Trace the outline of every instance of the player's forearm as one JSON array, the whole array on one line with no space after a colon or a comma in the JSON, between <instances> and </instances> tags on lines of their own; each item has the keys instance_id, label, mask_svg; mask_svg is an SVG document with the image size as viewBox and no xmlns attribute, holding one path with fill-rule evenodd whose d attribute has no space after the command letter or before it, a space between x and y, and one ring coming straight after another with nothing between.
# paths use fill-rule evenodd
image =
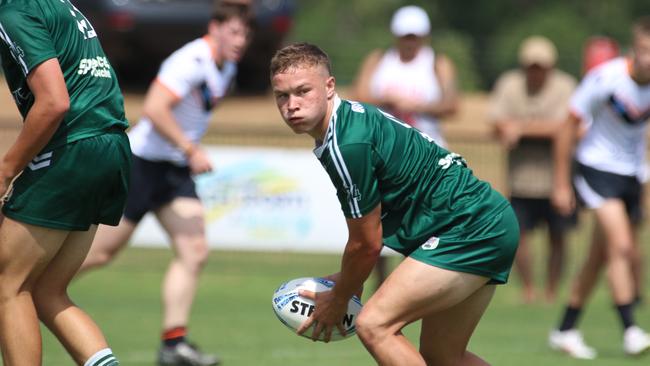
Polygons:
<instances>
[{"instance_id":1,"label":"player's forearm","mask_svg":"<svg viewBox=\"0 0 650 366\"><path fill-rule=\"evenodd\" d=\"M382 248L381 244L378 245L353 241L348 241L343 255L339 279L334 286L333 290L337 298L341 299L341 301L348 301L354 294L358 293L363 284L370 274L376 263Z\"/></svg>"},{"instance_id":2,"label":"player's forearm","mask_svg":"<svg viewBox=\"0 0 650 366\"><path fill-rule=\"evenodd\" d=\"M49 101L45 98L41 100L37 99L27 115L20 133L15 141L3 158L1 167L3 176L12 178L19 174L25 167L47 144L55 133L69 108L69 102Z\"/></svg>"},{"instance_id":3,"label":"player's forearm","mask_svg":"<svg viewBox=\"0 0 650 366\"><path fill-rule=\"evenodd\" d=\"M144 111L150 119L157 132L178 148L187 156L195 147L194 144L185 134L177 122L171 110L163 108L156 111Z\"/></svg>"}]
</instances>

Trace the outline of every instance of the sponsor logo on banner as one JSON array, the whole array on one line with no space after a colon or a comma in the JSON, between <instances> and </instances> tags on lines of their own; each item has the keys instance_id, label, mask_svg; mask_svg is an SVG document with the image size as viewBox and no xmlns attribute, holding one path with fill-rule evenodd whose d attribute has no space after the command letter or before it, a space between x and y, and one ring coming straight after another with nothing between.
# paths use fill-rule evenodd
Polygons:
<instances>
[{"instance_id":1,"label":"sponsor logo on banner","mask_svg":"<svg viewBox=\"0 0 650 366\"><path fill-rule=\"evenodd\" d=\"M253 238L262 239L271 237L275 239L298 237L305 234L310 230L311 219L304 215L311 199L300 188L300 183L296 178L285 175L282 171L267 165L263 159L252 159L247 161L240 161L236 164L221 167L214 173L201 176L197 181L197 191L205 207L208 225L227 223L229 228L241 230Z\"/></svg>"}]
</instances>

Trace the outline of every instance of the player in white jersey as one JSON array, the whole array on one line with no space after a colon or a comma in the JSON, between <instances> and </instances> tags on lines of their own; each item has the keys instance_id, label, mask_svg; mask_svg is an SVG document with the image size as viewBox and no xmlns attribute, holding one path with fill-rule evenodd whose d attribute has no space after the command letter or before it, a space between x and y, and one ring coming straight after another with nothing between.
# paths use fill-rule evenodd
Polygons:
<instances>
[{"instance_id":1,"label":"player in white jersey","mask_svg":"<svg viewBox=\"0 0 650 366\"><path fill-rule=\"evenodd\" d=\"M129 133L133 155L133 166L129 195L123 217L117 228L101 226L81 270L106 264L125 246L139 222L147 212L152 211L170 237L175 256L166 273L162 288L163 318L162 345L157 359L160 365L214 365L220 361L214 356L201 353L186 340L188 321L200 274L209 252L205 233L203 207L197 196L192 176L210 171L213 167L207 155L199 146L199 141L206 131L212 111L226 92L236 72L236 63L242 55L248 42L249 26L249 9L245 6L221 3L215 10L206 35L187 44L175 52L163 62L157 77L150 87L145 98L142 119Z\"/></svg>"},{"instance_id":2,"label":"player in white jersey","mask_svg":"<svg viewBox=\"0 0 650 366\"><path fill-rule=\"evenodd\" d=\"M452 61L444 55L436 53L427 43L430 32L430 23L428 15L422 8L415 6L404 6L396 11L391 20L391 31L395 38L395 46L385 50L378 49L371 52L364 60L354 87L354 99L379 106L428 135L440 146L447 146L440 127L440 118L449 116L456 111L458 102L455 67ZM376 266L379 285L387 275L386 257L381 257Z\"/></svg>"},{"instance_id":3,"label":"player in white jersey","mask_svg":"<svg viewBox=\"0 0 650 366\"><path fill-rule=\"evenodd\" d=\"M603 255L606 259L605 266L612 299L617 308L623 328L623 348L626 354L636 355L650 349L650 336L635 324L633 314L635 293L633 275L632 254L637 241L636 225L641 219L641 174L645 159L647 123L650 118L650 17L643 17L633 27L632 57L614 59L596 68L585 77L572 99L572 113L564 129L558 136L555 148L555 179L556 189L553 195L553 202L561 212L569 212L575 204L570 175L572 146L576 139L576 132L584 119L591 120L591 126L579 143L575 153L576 167L573 182L576 191L583 204L594 211L597 228L604 238L603 243L592 246L590 256ZM549 339L551 347L567 352L573 357L590 359L596 356L595 350L586 345L576 326L578 318L595 283L595 277L591 273L601 268L585 268L576 278L570 300L558 329L551 332ZM598 261L587 260L592 264Z\"/></svg>"}]
</instances>

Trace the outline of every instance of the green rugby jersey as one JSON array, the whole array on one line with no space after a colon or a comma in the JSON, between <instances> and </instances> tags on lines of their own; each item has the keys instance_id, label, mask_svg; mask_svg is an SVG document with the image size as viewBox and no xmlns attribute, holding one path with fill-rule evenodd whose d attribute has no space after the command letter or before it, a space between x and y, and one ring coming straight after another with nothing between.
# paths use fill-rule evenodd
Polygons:
<instances>
[{"instance_id":1,"label":"green rugby jersey","mask_svg":"<svg viewBox=\"0 0 650 366\"><path fill-rule=\"evenodd\" d=\"M507 201L488 184L476 178L462 157L437 145L426 135L373 106L351 101L342 100L337 97L324 142L313 151L333 181L344 215L348 218L359 218L370 212L381 202L382 208L382 221L384 241L386 245L406 255L433 236L451 238L460 237L488 222L508 205Z\"/></svg>"},{"instance_id":2,"label":"green rugby jersey","mask_svg":"<svg viewBox=\"0 0 650 366\"><path fill-rule=\"evenodd\" d=\"M53 137L44 149L46 151L80 139L102 134L107 128L116 125L125 130L128 126L124 113L123 98L115 74L102 49L93 27L84 16L67 0L0 0L0 56L6 80L21 115L24 119L34 102L34 97L25 79L36 66L49 59L57 58L62 70L70 98L70 109Z\"/></svg>"}]
</instances>

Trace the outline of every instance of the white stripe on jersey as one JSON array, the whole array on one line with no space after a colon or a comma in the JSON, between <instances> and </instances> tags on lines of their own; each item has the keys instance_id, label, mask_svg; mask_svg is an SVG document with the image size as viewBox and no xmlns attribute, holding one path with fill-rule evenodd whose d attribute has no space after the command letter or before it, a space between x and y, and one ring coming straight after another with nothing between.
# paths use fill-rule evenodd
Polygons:
<instances>
[{"instance_id":1,"label":"white stripe on jersey","mask_svg":"<svg viewBox=\"0 0 650 366\"><path fill-rule=\"evenodd\" d=\"M25 77L29 73L29 69L17 50L16 46L6 32L2 24L0 22L0 38L7 44L10 49L12 56L21 68Z\"/></svg>"},{"instance_id":2,"label":"white stripe on jersey","mask_svg":"<svg viewBox=\"0 0 650 366\"><path fill-rule=\"evenodd\" d=\"M339 175L343 182L344 186L348 191L348 202L350 206L351 212L353 218L359 218L362 216L360 210L357 199L351 190L353 189L354 185L343 158L338 147L337 139L335 130L336 126L336 114L334 114L332 120L332 141L328 144L330 154L333 162Z\"/></svg>"}]
</instances>

